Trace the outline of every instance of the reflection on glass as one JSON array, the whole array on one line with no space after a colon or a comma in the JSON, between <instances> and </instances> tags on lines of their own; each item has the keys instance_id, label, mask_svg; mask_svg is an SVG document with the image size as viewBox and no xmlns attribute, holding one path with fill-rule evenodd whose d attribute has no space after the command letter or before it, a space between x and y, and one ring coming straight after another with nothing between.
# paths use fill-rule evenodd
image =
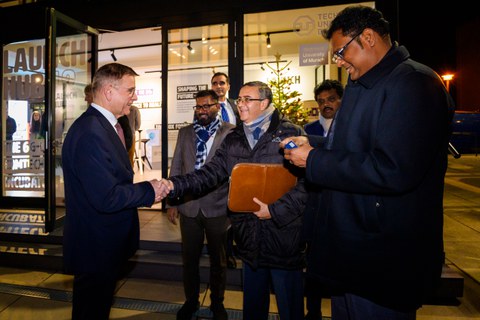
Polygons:
<instances>
[{"instance_id":1,"label":"reflection on glass","mask_svg":"<svg viewBox=\"0 0 480 320\"><path fill-rule=\"evenodd\" d=\"M9 129L3 132L2 140L4 150L2 172L3 196L22 197L45 197L45 140L47 131L55 132L54 140L57 162L55 168L57 175L56 192L63 197L63 180L61 166L61 146L67 129L71 124L85 109L83 98L83 89L90 76L87 71L88 63L88 36L76 34L57 38L57 56L54 112L53 112L55 129L48 128L48 113L45 107L45 82L44 51L45 43L44 39L12 43L4 46L3 55L4 68L3 73L4 82L2 99L2 125ZM11 130L15 122L15 131Z\"/></svg>"},{"instance_id":2,"label":"reflection on glass","mask_svg":"<svg viewBox=\"0 0 480 320\"><path fill-rule=\"evenodd\" d=\"M191 107L196 105L195 95L199 90L211 89L211 79L214 72L221 72L228 73L228 25L224 24L169 30L168 48L169 52L168 61L169 70L168 85L168 98L168 156L170 164L176 144L179 129L193 122L194 112ZM188 45L195 50L194 54L189 50Z\"/></svg>"}]
</instances>

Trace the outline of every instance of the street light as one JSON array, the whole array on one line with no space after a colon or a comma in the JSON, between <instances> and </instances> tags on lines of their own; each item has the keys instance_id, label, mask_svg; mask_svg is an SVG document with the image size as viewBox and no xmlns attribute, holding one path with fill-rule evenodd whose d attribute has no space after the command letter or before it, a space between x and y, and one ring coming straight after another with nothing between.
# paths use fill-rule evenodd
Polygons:
<instances>
[{"instance_id":1,"label":"street light","mask_svg":"<svg viewBox=\"0 0 480 320\"><path fill-rule=\"evenodd\" d=\"M445 82L447 92L449 92L450 86L450 81L453 80L454 75L452 74L445 74L441 76L442 78Z\"/></svg>"}]
</instances>

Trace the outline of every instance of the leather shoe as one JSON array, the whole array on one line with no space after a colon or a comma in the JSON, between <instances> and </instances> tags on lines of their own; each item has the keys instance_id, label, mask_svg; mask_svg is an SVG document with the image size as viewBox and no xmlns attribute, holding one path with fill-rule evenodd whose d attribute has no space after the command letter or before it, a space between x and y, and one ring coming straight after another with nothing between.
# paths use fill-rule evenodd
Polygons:
<instances>
[{"instance_id":1,"label":"leather shoe","mask_svg":"<svg viewBox=\"0 0 480 320\"><path fill-rule=\"evenodd\" d=\"M228 314L222 302L219 304L212 304L210 308L213 314L213 320L228 320Z\"/></svg>"},{"instance_id":2,"label":"leather shoe","mask_svg":"<svg viewBox=\"0 0 480 320\"><path fill-rule=\"evenodd\" d=\"M199 302L193 303L188 301L184 303L184 304L178 311L176 317L177 320L191 320L193 315L199 308Z\"/></svg>"},{"instance_id":3,"label":"leather shoe","mask_svg":"<svg viewBox=\"0 0 480 320\"><path fill-rule=\"evenodd\" d=\"M230 255L228 256L227 257L227 268L232 269L236 269L236 265L237 266L235 257L231 255Z\"/></svg>"},{"instance_id":4,"label":"leather shoe","mask_svg":"<svg viewBox=\"0 0 480 320\"><path fill-rule=\"evenodd\" d=\"M322 320L322 318L321 314L319 315L315 315L311 313L307 313L307 314L304 319L305 320Z\"/></svg>"}]
</instances>

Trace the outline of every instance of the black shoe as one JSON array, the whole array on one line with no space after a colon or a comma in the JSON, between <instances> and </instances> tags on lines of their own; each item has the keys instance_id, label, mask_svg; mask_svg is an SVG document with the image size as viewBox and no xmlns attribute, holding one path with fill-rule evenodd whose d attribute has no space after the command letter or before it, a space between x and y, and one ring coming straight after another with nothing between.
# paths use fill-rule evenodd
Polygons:
<instances>
[{"instance_id":1,"label":"black shoe","mask_svg":"<svg viewBox=\"0 0 480 320\"><path fill-rule=\"evenodd\" d=\"M231 256L227 256L227 268L232 269L236 269L237 263L236 265L236 260L234 256L230 255Z\"/></svg>"},{"instance_id":2,"label":"black shoe","mask_svg":"<svg viewBox=\"0 0 480 320\"><path fill-rule=\"evenodd\" d=\"M322 316L317 314L318 315L314 315L311 313L307 313L307 314L304 319L307 320L322 320Z\"/></svg>"},{"instance_id":3,"label":"black shoe","mask_svg":"<svg viewBox=\"0 0 480 320\"><path fill-rule=\"evenodd\" d=\"M223 303L219 304L212 304L210 308L213 314L213 320L228 320L228 314L223 304Z\"/></svg>"},{"instance_id":4,"label":"black shoe","mask_svg":"<svg viewBox=\"0 0 480 320\"><path fill-rule=\"evenodd\" d=\"M178 311L176 317L177 320L191 320L193 315L199 308L199 302L193 303L187 301L184 304Z\"/></svg>"}]
</instances>

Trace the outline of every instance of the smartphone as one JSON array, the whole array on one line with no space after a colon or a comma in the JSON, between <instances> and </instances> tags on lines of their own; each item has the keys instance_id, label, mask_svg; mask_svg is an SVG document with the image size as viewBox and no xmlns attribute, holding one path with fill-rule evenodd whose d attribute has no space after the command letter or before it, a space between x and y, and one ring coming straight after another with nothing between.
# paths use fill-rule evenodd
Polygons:
<instances>
[{"instance_id":1,"label":"smartphone","mask_svg":"<svg viewBox=\"0 0 480 320\"><path fill-rule=\"evenodd\" d=\"M297 146L293 141L289 141L285 146L285 149L292 149L297 148Z\"/></svg>"}]
</instances>

